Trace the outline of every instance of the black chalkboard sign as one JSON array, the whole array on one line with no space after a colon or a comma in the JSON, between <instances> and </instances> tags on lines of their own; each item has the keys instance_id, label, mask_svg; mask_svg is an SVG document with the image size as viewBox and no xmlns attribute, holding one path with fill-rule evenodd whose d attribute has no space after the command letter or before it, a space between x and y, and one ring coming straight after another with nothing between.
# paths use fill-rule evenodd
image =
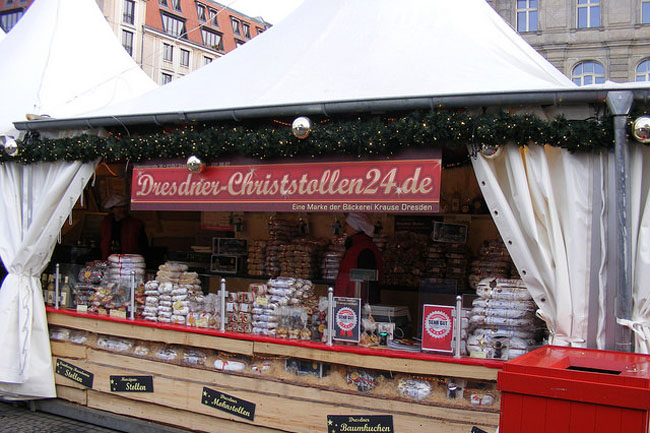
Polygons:
<instances>
[{"instance_id":1,"label":"black chalkboard sign","mask_svg":"<svg viewBox=\"0 0 650 433\"><path fill-rule=\"evenodd\" d=\"M327 429L328 433L352 432L373 432L394 433L393 424L393 415L327 415Z\"/></svg>"},{"instance_id":2,"label":"black chalkboard sign","mask_svg":"<svg viewBox=\"0 0 650 433\"><path fill-rule=\"evenodd\" d=\"M202 404L209 406L214 408L251 421L254 421L255 405L256 404L229 395L203 386L203 390L201 400Z\"/></svg>"},{"instance_id":3,"label":"black chalkboard sign","mask_svg":"<svg viewBox=\"0 0 650 433\"><path fill-rule=\"evenodd\" d=\"M56 361L55 372L77 383L87 387L92 388L94 378L94 374L78 367L61 360L57 359Z\"/></svg>"},{"instance_id":4,"label":"black chalkboard sign","mask_svg":"<svg viewBox=\"0 0 650 433\"><path fill-rule=\"evenodd\" d=\"M110 386L111 392L153 392L153 380L152 376L126 376L110 375Z\"/></svg>"}]
</instances>

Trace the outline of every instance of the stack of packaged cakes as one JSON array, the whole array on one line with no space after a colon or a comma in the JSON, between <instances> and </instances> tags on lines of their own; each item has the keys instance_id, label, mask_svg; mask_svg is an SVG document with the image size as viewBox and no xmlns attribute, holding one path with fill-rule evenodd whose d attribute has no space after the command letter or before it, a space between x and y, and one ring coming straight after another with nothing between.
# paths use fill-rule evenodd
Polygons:
<instances>
[{"instance_id":1,"label":"stack of packaged cakes","mask_svg":"<svg viewBox=\"0 0 650 433\"><path fill-rule=\"evenodd\" d=\"M322 247L320 242L310 239L298 239L290 243L280 247L280 263L281 275L304 279L312 279L316 278L319 271L319 263Z\"/></svg>"},{"instance_id":2,"label":"stack of packaged cakes","mask_svg":"<svg viewBox=\"0 0 650 433\"><path fill-rule=\"evenodd\" d=\"M478 298L473 301L473 307L470 314L470 325L471 331L467 341L467 349L471 356L483 356L488 358L509 360L526 353L530 348L538 343L541 324L539 320L535 317L536 305L522 280L514 279L487 278L482 280L477 287Z\"/></svg>"},{"instance_id":3,"label":"stack of packaged cakes","mask_svg":"<svg viewBox=\"0 0 650 433\"><path fill-rule=\"evenodd\" d=\"M250 292L229 292L228 296L229 296L226 306L227 321L226 326L226 330L228 331L244 333L252 333L252 327L251 314L254 298L254 293Z\"/></svg>"},{"instance_id":4,"label":"stack of packaged cakes","mask_svg":"<svg viewBox=\"0 0 650 433\"><path fill-rule=\"evenodd\" d=\"M491 240L483 243L479 250L476 258L471 263L470 274L468 279L471 288L477 288L478 283L485 278L506 278L518 276L515 269L515 273L511 273L514 266L507 249L504 243L500 240Z\"/></svg>"},{"instance_id":5,"label":"stack of packaged cakes","mask_svg":"<svg viewBox=\"0 0 650 433\"><path fill-rule=\"evenodd\" d=\"M254 240L248 244L248 251L247 264L248 274L256 276L265 276L266 246L267 242L264 240Z\"/></svg>"},{"instance_id":6,"label":"stack of packaged cakes","mask_svg":"<svg viewBox=\"0 0 650 433\"><path fill-rule=\"evenodd\" d=\"M344 255L345 251L345 242L347 238L344 234L343 236L338 236L333 239L330 245L325 252L323 256L321 270L321 275L324 280L333 280L337 277L341 259Z\"/></svg>"},{"instance_id":7,"label":"stack of packaged cakes","mask_svg":"<svg viewBox=\"0 0 650 433\"><path fill-rule=\"evenodd\" d=\"M296 236L297 232L296 224L277 215L275 215L270 218L268 223L269 237L267 244L265 262L265 274L273 277L278 276L281 271L281 256L282 246L290 243L292 239Z\"/></svg>"}]
</instances>

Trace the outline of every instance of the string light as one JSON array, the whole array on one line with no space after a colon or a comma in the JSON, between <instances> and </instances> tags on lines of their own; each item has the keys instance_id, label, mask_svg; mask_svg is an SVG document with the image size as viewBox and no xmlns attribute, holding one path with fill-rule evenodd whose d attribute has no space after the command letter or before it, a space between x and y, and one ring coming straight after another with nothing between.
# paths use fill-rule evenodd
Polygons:
<instances>
[{"instance_id":1,"label":"string light","mask_svg":"<svg viewBox=\"0 0 650 433\"><path fill-rule=\"evenodd\" d=\"M406 148L429 148L434 145L442 149L463 150L469 144L503 144L510 142L523 146L532 142L562 147L572 151L592 151L596 149L611 149L614 145L612 119L591 119L572 121L562 117L547 121L530 114L515 115L504 112L474 115L461 111L438 110L434 111L414 111L409 113L315 119L309 138L299 140L293 136L290 121L265 119L242 122L201 123L197 122L161 129L154 126L140 127L124 137L119 129L109 130L106 137L83 135L71 138L51 139L40 138L31 131L20 144L21 152L13 158L6 155L0 155L0 161L14 161L25 164L45 161L68 160L92 161L101 158L110 163L127 159L137 162L156 159L185 158L194 155L207 161L234 154L263 160L291 157L309 156L313 158L335 154L349 155L359 158L369 154L384 156L393 155ZM636 113L630 115L630 120L639 116Z\"/></svg>"}]
</instances>

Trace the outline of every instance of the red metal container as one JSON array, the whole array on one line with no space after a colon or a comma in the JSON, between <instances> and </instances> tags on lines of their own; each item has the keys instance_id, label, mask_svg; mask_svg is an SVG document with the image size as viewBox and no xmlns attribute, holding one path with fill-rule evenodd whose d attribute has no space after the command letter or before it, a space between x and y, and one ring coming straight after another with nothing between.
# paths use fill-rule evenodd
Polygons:
<instances>
[{"instance_id":1,"label":"red metal container","mask_svg":"<svg viewBox=\"0 0 650 433\"><path fill-rule=\"evenodd\" d=\"M504 364L503 370L498 373L498 386L501 391L500 433L648 433L650 404L650 356L637 354L551 346L545 346Z\"/></svg>"}]
</instances>

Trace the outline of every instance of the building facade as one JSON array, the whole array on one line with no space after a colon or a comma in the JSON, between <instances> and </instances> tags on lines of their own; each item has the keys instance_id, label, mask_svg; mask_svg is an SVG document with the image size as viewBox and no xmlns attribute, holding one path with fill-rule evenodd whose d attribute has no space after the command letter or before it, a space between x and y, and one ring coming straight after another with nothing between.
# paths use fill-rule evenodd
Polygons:
<instances>
[{"instance_id":1,"label":"building facade","mask_svg":"<svg viewBox=\"0 0 650 433\"><path fill-rule=\"evenodd\" d=\"M260 18L253 18L210 0L96 0L109 24L125 49L151 78L160 84L166 84L195 70L243 44L265 31L271 25ZM17 22L33 0L0 0L0 27L7 33Z\"/></svg>"},{"instance_id":2,"label":"building facade","mask_svg":"<svg viewBox=\"0 0 650 433\"><path fill-rule=\"evenodd\" d=\"M579 85L599 83L609 80L618 82L650 80L650 0L488 0L492 7L519 32L524 39L561 71Z\"/></svg>"}]
</instances>

